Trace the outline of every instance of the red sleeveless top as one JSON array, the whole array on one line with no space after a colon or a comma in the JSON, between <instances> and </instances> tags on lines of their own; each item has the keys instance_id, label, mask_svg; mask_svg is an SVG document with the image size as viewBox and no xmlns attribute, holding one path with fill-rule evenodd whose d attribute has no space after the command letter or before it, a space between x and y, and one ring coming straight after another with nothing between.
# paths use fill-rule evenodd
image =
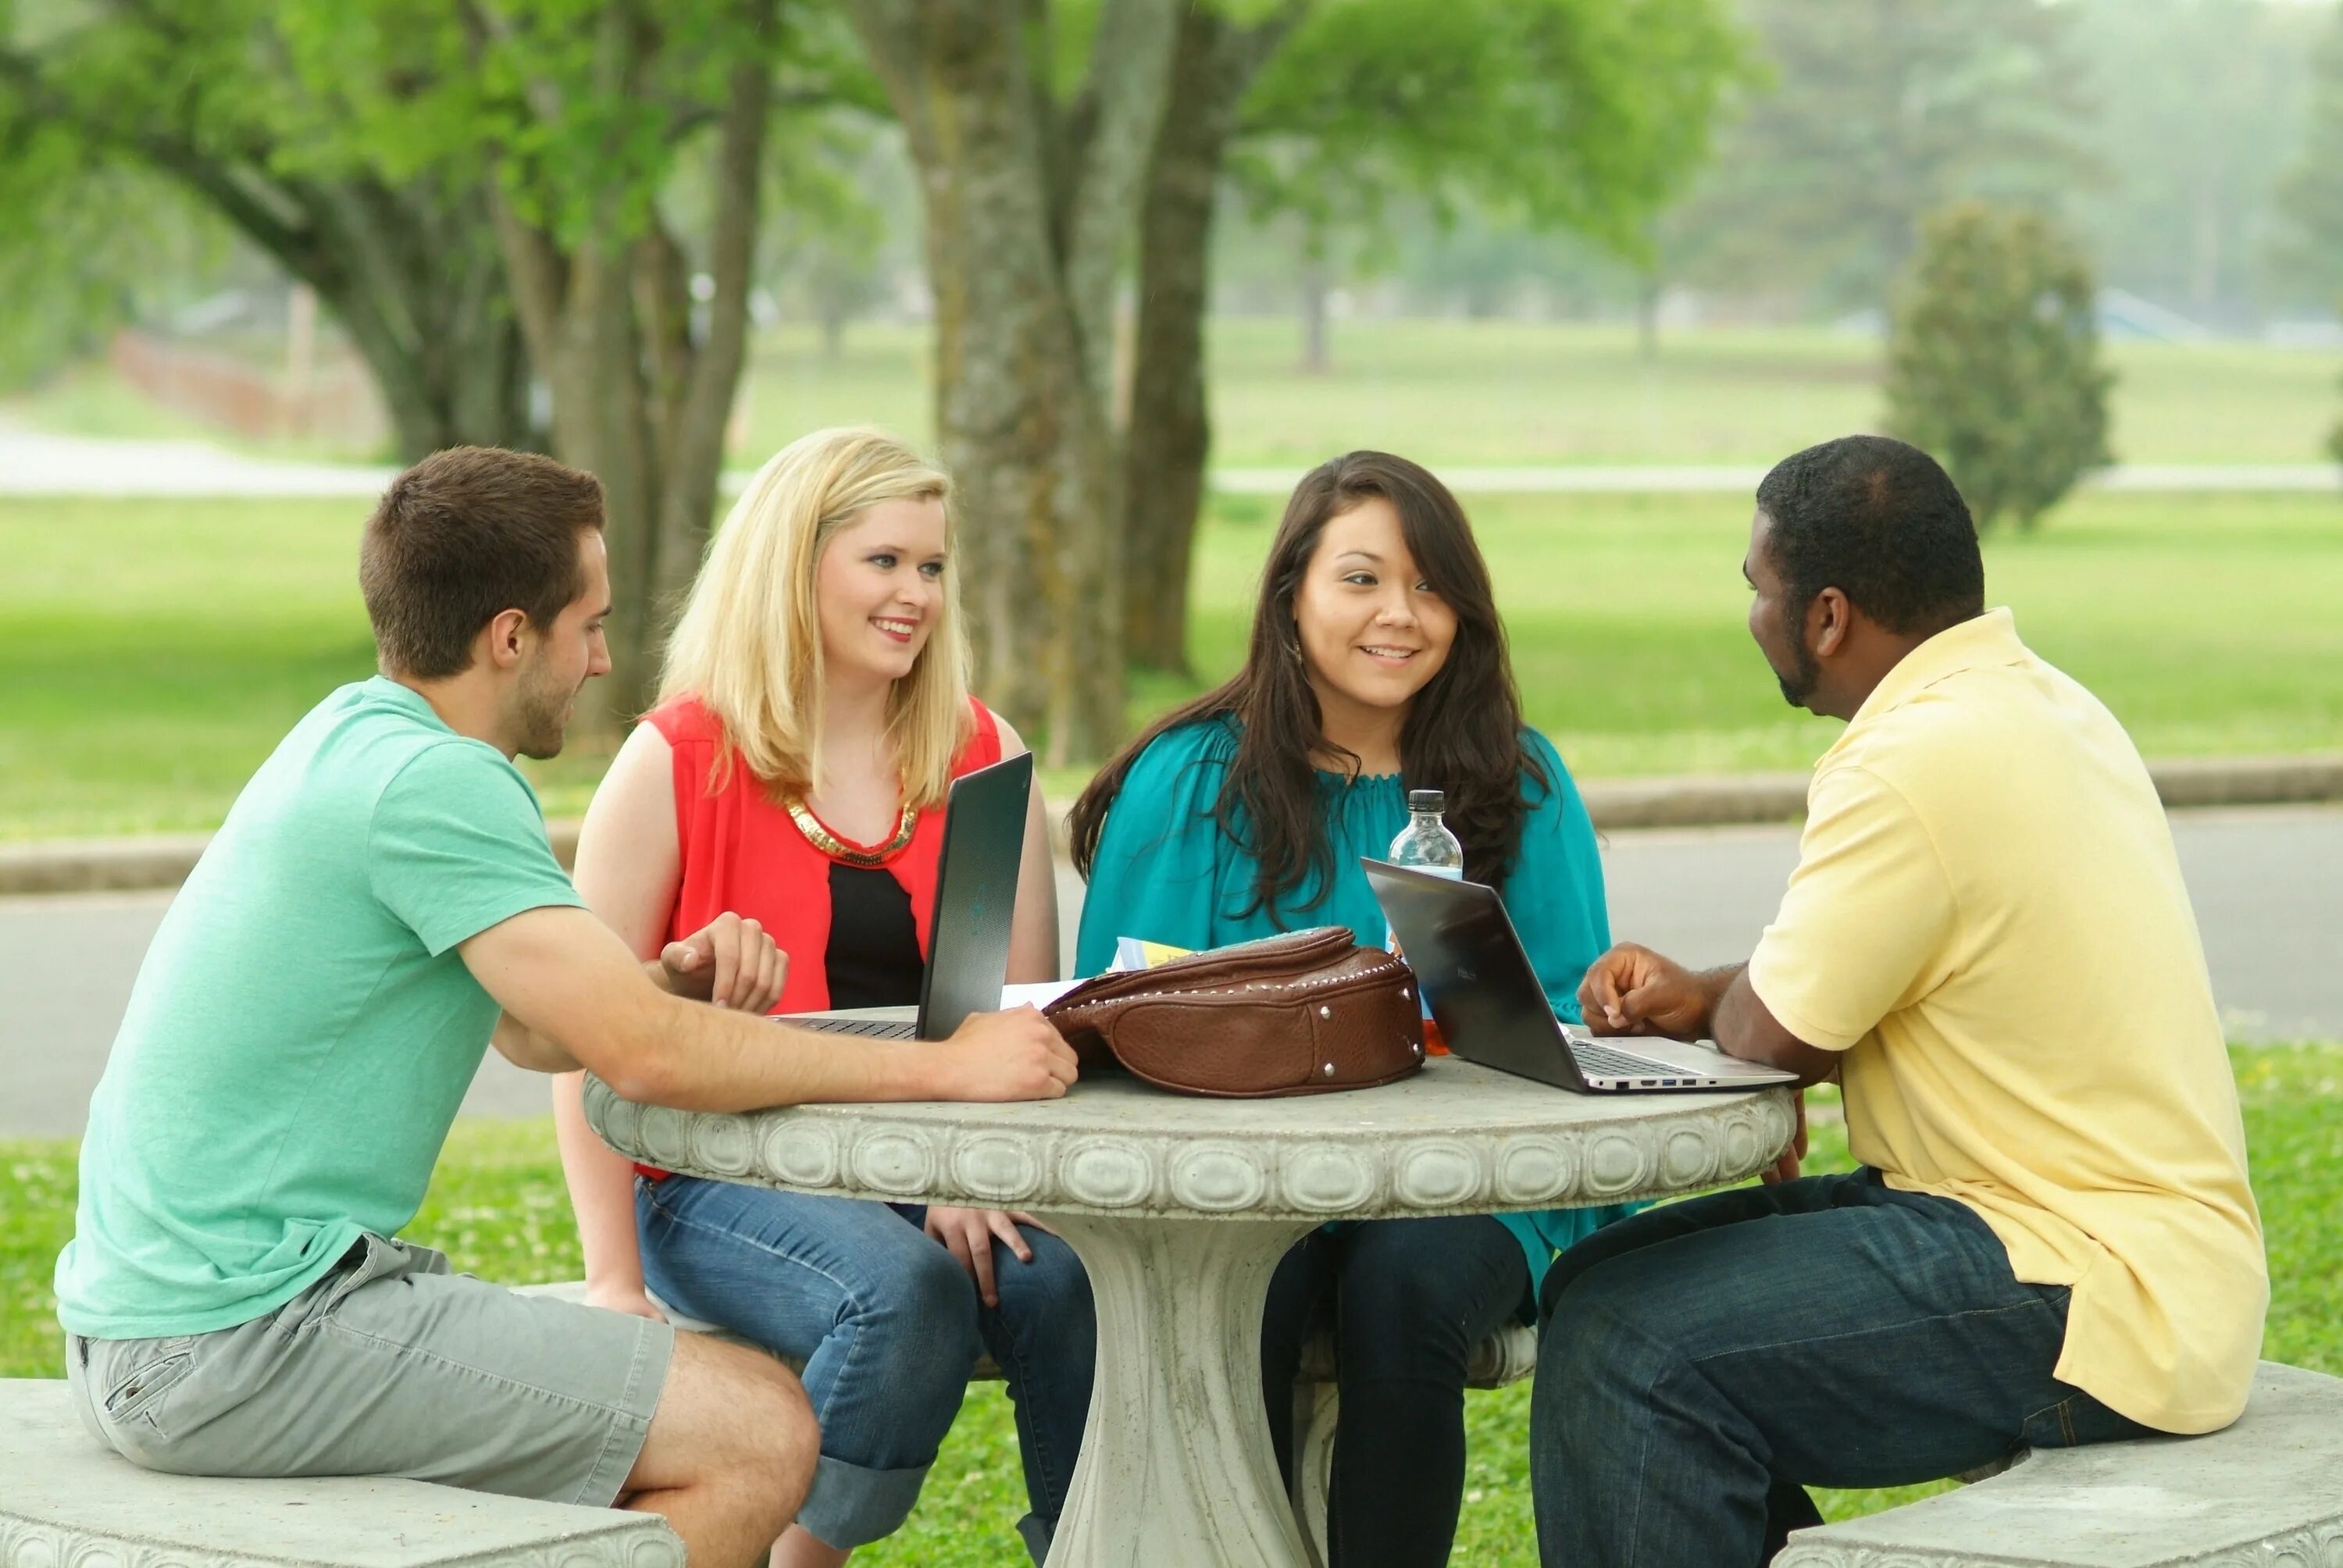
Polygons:
<instances>
[{"instance_id":1,"label":"red sleeveless top","mask_svg":"<svg viewBox=\"0 0 2343 1568\"><path fill-rule=\"evenodd\" d=\"M645 717L669 742L681 877L668 933L669 941L691 934L728 910L759 921L789 960L784 990L774 1010L778 1013L821 1010L830 1004L823 960L830 935L830 859L807 840L789 814L735 759L720 787L711 789L721 740L719 725L697 699L686 697L665 704ZM910 841L883 866L909 896L921 959L929 955L945 814L940 805L920 812ZM990 710L971 698L972 732L950 768L953 779L1001 759L999 729Z\"/></svg>"},{"instance_id":2,"label":"red sleeveless top","mask_svg":"<svg viewBox=\"0 0 2343 1568\"><path fill-rule=\"evenodd\" d=\"M728 911L758 920L790 960L776 1014L821 1010L830 1004L824 959L830 944L830 859L808 841L789 815L735 759L719 787L714 784L722 735L718 722L696 699L685 697L659 707L645 717L669 743L681 876L666 940L680 940ZM940 806L919 813L910 840L880 869L892 876L909 898L921 960L930 953L945 813ZM999 729L990 710L971 697L972 732L950 768L954 778L1001 759ZM669 1173L638 1162L635 1171L657 1181Z\"/></svg>"}]
</instances>

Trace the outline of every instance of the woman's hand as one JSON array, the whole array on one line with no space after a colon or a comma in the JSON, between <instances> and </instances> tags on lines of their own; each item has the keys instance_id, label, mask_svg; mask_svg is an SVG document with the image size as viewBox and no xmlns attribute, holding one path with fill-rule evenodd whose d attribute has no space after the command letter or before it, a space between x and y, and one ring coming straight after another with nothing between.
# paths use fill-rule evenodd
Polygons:
<instances>
[{"instance_id":1,"label":"woman's hand","mask_svg":"<svg viewBox=\"0 0 2343 1568\"><path fill-rule=\"evenodd\" d=\"M996 1211L950 1207L929 1207L924 1225L925 1232L943 1244L970 1273L986 1307L998 1307L999 1302L990 1242L996 1238L1011 1248L1021 1263L1033 1261L1033 1251L1018 1230L1019 1223L1034 1223L1029 1216Z\"/></svg>"},{"instance_id":2,"label":"woman's hand","mask_svg":"<svg viewBox=\"0 0 2343 1568\"><path fill-rule=\"evenodd\" d=\"M649 1298L645 1289L639 1282L632 1285L598 1285L589 1282L586 1292L586 1302L588 1306L665 1322L667 1317Z\"/></svg>"}]
</instances>

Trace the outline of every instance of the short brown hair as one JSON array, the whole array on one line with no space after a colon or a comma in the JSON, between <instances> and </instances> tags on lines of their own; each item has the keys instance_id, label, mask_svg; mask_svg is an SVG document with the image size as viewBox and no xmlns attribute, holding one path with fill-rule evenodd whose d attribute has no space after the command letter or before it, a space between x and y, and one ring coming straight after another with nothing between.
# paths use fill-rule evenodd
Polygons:
<instances>
[{"instance_id":1,"label":"short brown hair","mask_svg":"<svg viewBox=\"0 0 2343 1568\"><path fill-rule=\"evenodd\" d=\"M535 626L548 627L584 588L579 535L604 527L603 487L594 476L535 454L465 446L439 451L394 478L365 529L359 565L360 584L383 666L389 672L427 679L454 676L469 666L473 641L485 625L506 609L519 608Z\"/></svg>"}]
</instances>

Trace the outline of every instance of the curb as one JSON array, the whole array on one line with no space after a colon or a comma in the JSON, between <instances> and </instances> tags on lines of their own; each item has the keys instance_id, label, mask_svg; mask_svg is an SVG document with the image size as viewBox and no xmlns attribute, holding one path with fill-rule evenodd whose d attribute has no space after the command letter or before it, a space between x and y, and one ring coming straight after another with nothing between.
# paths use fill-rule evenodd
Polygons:
<instances>
[{"instance_id":1,"label":"curb","mask_svg":"<svg viewBox=\"0 0 2343 1568\"><path fill-rule=\"evenodd\" d=\"M1808 777L1801 772L1586 780L1579 788L1595 828L1601 831L1711 827L1791 821L1804 815ZM0 896L149 890L176 887L186 879L211 836L191 833L130 838L68 839L0 846ZM2343 801L2343 754L2318 754L2293 758L2179 759L2149 764L2149 772L2167 808L2179 809ZM548 823L548 838L563 866L572 863L579 823L565 818ZM1067 801L1050 807L1052 842L1061 858L1066 850Z\"/></svg>"}]
</instances>

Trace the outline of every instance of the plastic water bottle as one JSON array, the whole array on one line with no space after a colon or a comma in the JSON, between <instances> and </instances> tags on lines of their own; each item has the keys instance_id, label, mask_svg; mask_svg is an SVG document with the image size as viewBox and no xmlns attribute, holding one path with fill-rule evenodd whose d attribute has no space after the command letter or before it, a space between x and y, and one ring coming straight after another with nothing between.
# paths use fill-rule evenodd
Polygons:
<instances>
[{"instance_id":1,"label":"plastic water bottle","mask_svg":"<svg viewBox=\"0 0 2343 1568\"><path fill-rule=\"evenodd\" d=\"M1439 789L1411 789L1406 797L1411 820L1391 844L1387 858L1392 863L1459 881L1463 877L1463 853L1460 842L1443 823L1444 794ZM1433 1054L1447 1054L1427 1000L1423 997L1419 987L1419 1002L1423 1009L1426 1050ZM1393 952L1400 951L1396 937L1387 931L1387 948Z\"/></svg>"},{"instance_id":2,"label":"plastic water bottle","mask_svg":"<svg viewBox=\"0 0 2343 1568\"><path fill-rule=\"evenodd\" d=\"M1408 826L1392 841L1387 858L1393 863L1454 879L1463 879L1464 857L1460 842L1443 823L1444 793L1438 789L1411 789L1406 793L1410 819Z\"/></svg>"}]
</instances>

